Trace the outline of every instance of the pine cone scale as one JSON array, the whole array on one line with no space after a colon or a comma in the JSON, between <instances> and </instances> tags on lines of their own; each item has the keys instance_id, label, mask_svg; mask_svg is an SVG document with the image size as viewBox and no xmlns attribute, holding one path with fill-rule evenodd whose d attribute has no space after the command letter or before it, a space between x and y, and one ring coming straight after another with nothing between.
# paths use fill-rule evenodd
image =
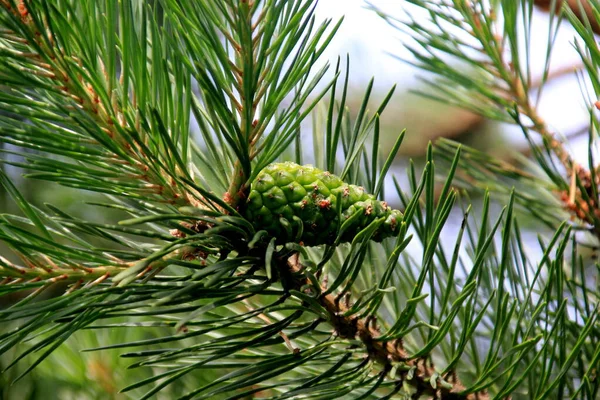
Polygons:
<instances>
[{"instance_id":1,"label":"pine cone scale","mask_svg":"<svg viewBox=\"0 0 600 400\"><path fill-rule=\"evenodd\" d=\"M261 171L251 185L250 194L245 205L244 214L257 230L265 230L280 243L297 239L308 246L313 246L334 243L341 223L354 216L351 224L344 232L341 238L341 242L350 242L362 230L374 221L385 217L384 223L375 231L372 239L378 241L398 234L398 227L403 215L397 210L393 210L384 202L365 192L364 188L345 183L337 176L310 166L303 166L290 162L272 163ZM338 195L341 200L341 222L338 213Z\"/></svg>"}]
</instances>

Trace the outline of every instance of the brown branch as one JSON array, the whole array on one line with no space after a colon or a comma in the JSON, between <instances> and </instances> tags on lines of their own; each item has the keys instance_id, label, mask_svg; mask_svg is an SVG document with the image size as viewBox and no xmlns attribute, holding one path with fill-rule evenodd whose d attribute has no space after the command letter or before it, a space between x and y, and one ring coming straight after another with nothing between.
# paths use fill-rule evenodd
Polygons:
<instances>
[{"instance_id":1,"label":"brown branch","mask_svg":"<svg viewBox=\"0 0 600 400\"><path fill-rule=\"evenodd\" d=\"M392 369L394 364L403 363L407 368L397 371L395 377L391 377L399 388L404 383L409 384L417 392L412 398L420 398L420 396L443 400L489 400L489 395L484 391L473 393L466 393L465 388L453 372L447 375L442 383L439 377L434 390L431 379L434 375L435 370L431 362L423 358L411 359L403 346L402 339L397 339L385 341L377 339L380 335L375 318L369 317L361 319L345 315L349 308L333 295L320 295L317 300L329 315L329 321L333 326L338 336L345 339L360 339L367 351L368 357L382 366L384 372L387 373ZM301 291L312 286L311 281L301 273L305 268L300 262L298 253L285 260L280 260L280 269L289 281L295 290ZM409 370L414 370L413 376L409 379ZM325 292L328 288L321 286L321 293ZM451 383L451 388L443 384Z\"/></svg>"},{"instance_id":2,"label":"brown branch","mask_svg":"<svg viewBox=\"0 0 600 400\"><path fill-rule=\"evenodd\" d=\"M567 0L566 3L567 7L576 15L578 19L584 23L589 22L592 29L596 34L600 34L600 25L594 15L593 9L588 0ZM552 0L534 0L535 5L544 10L550 12ZM558 14L561 10L564 0L557 0L555 9L552 11Z\"/></svg>"},{"instance_id":3,"label":"brown branch","mask_svg":"<svg viewBox=\"0 0 600 400\"><path fill-rule=\"evenodd\" d=\"M557 67L549 70L546 77L539 75L533 78L529 85L530 89L536 89L540 88L543 84L547 84L549 83L576 73L578 71L584 68L584 65L582 61L579 61L572 64Z\"/></svg>"}]
</instances>

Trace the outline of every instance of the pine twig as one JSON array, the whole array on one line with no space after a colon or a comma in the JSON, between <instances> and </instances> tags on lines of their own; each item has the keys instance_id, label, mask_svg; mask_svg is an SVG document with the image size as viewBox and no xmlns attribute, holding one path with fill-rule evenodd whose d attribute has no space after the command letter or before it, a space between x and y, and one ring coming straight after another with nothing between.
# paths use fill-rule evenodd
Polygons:
<instances>
[{"instance_id":1,"label":"pine twig","mask_svg":"<svg viewBox=\"0 0 600 400\"><path fill-rule=\"evenodd\" d=\"M56 91L75 103L75 107L87 113L101 128L124 152L133 162L129 160L123 160L139 172L137 178L145 183L169 203L181 206L200 206L199 195L186 192L177 184L169 172L158 166L157 172L152 170L148 165L153 163L140 146L134 149L128 141L119 131L130 129L141 130L138 122L135 127L129 126L125 115L125 111L119 108L117 100L111 97L112 104L108 105L103 102L91 83L86 81L83 76L79 73L79 82L75 82L70 76L69 71L63 66L68 65L68 58L77 61L76 55L68 55L56 45L56 41L49 29L44 29L44 34L31 16L24 0L19 0L15 9L9 0L1 0L0 4L5 10L21 20L22 24L31 34L41 52L34 51L30 54L18 53L17 55L37 64L37 69L26 71L51 80ZM22 38L11 32L0 32L0 35L12 41L18 41L31 47L26 38ZM118 154L114 154L115 161L121 158ZM84 66L79 62L79 68L85 70ZM137 103L133 92L133 104ZM45 41L42 35L46 35Z\"/></svg>"},{"instance_id":2,"label":"pine twig","mask_svg":"<svg viewBox=\"0 0 600 400\"><path fill-rule=\"evenodd\" d=\"M577 178L581 181L588 196L582 196L581 191L572 185L569 193L559 193L560 199L574 218L578 218L590 224L595 235L600 239L600 226L596 226L595 219L600 216L600 203L591 196L592 192L591 172L574 160L562 141L559 140L540 115L528 95L525 84L522 80L519 73L513 68L512 64L505 61L503 51L503 38L496 38L498 42L496 46L498 59L502 67L498 67L498 76L507 84L506 95L516 103L518 111L530 119L532 125L524 128L531 129L539 134L547 147L556 157L565 170L566 176L573 181ZM471 16L475 22L475 25L482 26L485 22L481 13L473 11ZM590 5L586 2L583 7L592 17ZM566 69L557 71L561 74L573 71L572 66ZM577 0L573 2L569 1L569 6L573 8ZM473 36L478 39L477 33L473 32ZM547 2L536 2L539 6L543 3ZM539 85L538 81L530 83ZM574 12L579 9L579 5Z\"/></svg>"},{"instance_id":3,"label":"pine twig","mask_svg":"<svg viewBox=\"0 0 600 400\"><path fill-rule=\"evenodd\" d=\"M258 25L253 25L252 21L253 3L242 2L242 3L237 11L241 13L241 20L245 30L245 34L249 36L250 45L238 45L235 49L237 57L234 70L238 71L240 103L238 111L240 116L242 137L246 138L249 159L257 138L254 137L257 121L254 120L257 106L255 100L256 91L248 91L247 89L252 87L252 83L244 81L254 74L253 68L256 58L254 43L260 39L261 31L255 32ZM245 185L249 177L246 169L240 160L236 160L234 167L234 171L230 182L230 186L224 196L224 200L235 209L246 198L248 187Z\"/></svg>"},{"instance_id":4,"label":"pine twig","mask_svg":"<svg viewBox=\"0 0 600 400\"><path fill-rule=\"evenodd\" d=\"M406 368L396 371L395 381L398 388L406 382L417 391L412 398L419 398L425 396L441 400L488 400L489 396L485 391L474 393L465 393L465 388L455 374L449 374L448 381L441 382L439 377L435 389L432 385L432 378L435 372L434 368L423 359L411 359L402 344L402 339L383 341L377 340L380 334L373 317L360 319L345 315L349 308L333 295L329 294L316 299L329 315L329 322L333 325L338 336L347 339L359 339L367 350L369 359L381 364L386 374L393 369L393 364L403 363ZM295 290L301 291L305 288L312 286L312 282L301 273L305 267L300 263L299 254L295 253L286 260L280 260L280 270L287 275ZM414 370L414 374L409 378L409 370ZM321 292L325 292L327 288L321 286Z\"/></svg>"}]
</instances>

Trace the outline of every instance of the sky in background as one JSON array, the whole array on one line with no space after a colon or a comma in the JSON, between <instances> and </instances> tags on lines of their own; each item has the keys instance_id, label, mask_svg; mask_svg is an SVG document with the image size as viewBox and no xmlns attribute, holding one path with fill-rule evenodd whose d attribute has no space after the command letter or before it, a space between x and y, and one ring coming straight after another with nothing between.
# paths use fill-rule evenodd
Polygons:
<instances>
[{"instance_id":1,"label":"sky in background","mask_svg":"<svg viewBox=\"0 0 600 400\"><path fill-rule=\"evenodd\" d=\"M344 21L338 34L334 39L324 57L335 63L339 54L343 57L349 52L351 67L351 79L355 88L363 89L371 78L375 77L375 88L381 92L386 92L394 83L398 84L397 96L419 85L416 77L423 74L413 67L393 57L390 53L403 59L409 59L410 54L403 44L408 39L396 29L390 26L374 12L367 9L367 3L362 0L320 0L316 13L318 18L331 18L335 20L343 16ZM586 128L589 116L582 97L578 80L574 74L568 74L548 84L545 89L538 109L543 118L560 134L568 135ZM582 66L581 62L572 44L575 37L574 31L567 23L563 23L556 41L550 71ZM548 32L548 17L545 13L536 11L533 22L532 51L532 62L533 70L541 74L546 50L545 46ZM406 17L406 11L425 22L428 15L401 0L372 0L371 3L383 11L401 19ZM580 135L569 143L573 155L581 162L587 162L587 135ZM507 126L500 131L517 145L523 145L523 136L519 128Z\"/></svg>"}]
</instances>

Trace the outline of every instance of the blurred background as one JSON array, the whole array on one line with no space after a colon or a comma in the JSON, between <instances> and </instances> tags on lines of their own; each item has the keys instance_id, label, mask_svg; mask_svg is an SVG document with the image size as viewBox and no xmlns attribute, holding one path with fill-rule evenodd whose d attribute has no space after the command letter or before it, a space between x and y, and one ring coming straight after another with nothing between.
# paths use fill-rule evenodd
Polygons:
<instances>
[{"instance_id":1,"label":"blurred background","mask_svg":"<svg viewBox=\"0 0 600 400\"><path fill-rule=\"evenodd\" d=\"M428 143L442 137L459 141L510 161L515 152L527 154L527 145L519 128L512 125L486 121L469 112L426 99L411 92L425 88L420 80L426 74L409 65L411 54L402 44L410 42L410 37L390 26L361 0L320 0L316 10L317 19L338 19L344 16L344 23L321 60L335 65L338 57L351 56L349 103L352 111L357 111L370 78L375 77L374 92L371 109L375 108L392 86L397 85L395 94L382 117L382 152L389 150L400 132L406 127L407 135L393 170L402 181L407 159L422 160ZM12 369L0 376L0 400L25 399L113 399L137 398L143 392L133 391L126 395L118 393L118 389L137 379L142 379L149 371L124 369L128 364L127 360L118 357L119 350L91 353L80 353L81 349L127 340L147 338L150 333L115 328L110 330L79 332L32 373L12 387L7 383L23 371L24 366ZM549 124L569 140L569 147L576 160L586 164L588 151L588 114L580 92L581 81L573 72L581 68L581 61L573 48L574 30L564 22L555 43L554 57L550 69L551 78L539 105L539 111ZM95 220L104 220L115 216L98 214L80 206L82 199L91 201L98 195L84 193L37 181L19 179L22 170L6 168L26 197L39 203L48 202L73 215ZM547 14L536 10L534 17L532 56L533 70L542 74L548 28ZM416 18L427 17L399 0L372 0L370 4L402 20L409 11ZM0 212L19 212L5 192L0 197ZM158 398L174 398L186 386L185 382L158 395ZM461 222L462 210L456 209L455 226L448 226L444 233L450 237ZM0 371L16 354L12 353L0 358ZM534 244L537 230L525 234ZM0 308L12 301L3 298ZM202 379L194 374L185 379ZM539 254L536 250L532 250L532 258ZM391 198L390 202L397 205L397 199ZM0 327L0 332L9 327Z\"/></svg>"},{"instance_id":2,"label":"blurred background","mask_svg":"<svg viewBox=\"0 0 600 400\"><path fill-rule=\"evenodd\" d=\"M405 20L409 13L423 24L427 19L427 12L398 0L355 0L343 2L343 6L336 0L321 0L315 13L321 18L344 18L344 23L323 57L335 65L338 56L350 55L351 71L351 82L357 101L371 78L375 77L375 87L379 96L372 104L377 103L393 85L397 84L396 92L382 119L382 124L386 129L386 135L391 142L395 133L406 127L407 137L400 151L403 155L416 156L422 155L428 142L439 137L453 138L499 155L506 154L507 147L521 152L527 148L521 129L512 125L485 121L471 113L423 98L411 91L426 89L420 80L428 75L408 63L415 60L403 44L411 44L410 36L387 24L379 15L367 8L369 4L398 19ZM553 57L550 67L550 78L539 106L539 112L556 131L569 138L570 148L576 159L581 162L587 162L587 139L589 114L584 104L575 71L581 69L582 63L572 44L575 37L575 30L564 21L555 40ZM531 57L534 79L540 79L543 72L549 23L548 13L535 9L533 19ZM383 149L390 146L383 144Z\"/></svg>"}]
</instances>

